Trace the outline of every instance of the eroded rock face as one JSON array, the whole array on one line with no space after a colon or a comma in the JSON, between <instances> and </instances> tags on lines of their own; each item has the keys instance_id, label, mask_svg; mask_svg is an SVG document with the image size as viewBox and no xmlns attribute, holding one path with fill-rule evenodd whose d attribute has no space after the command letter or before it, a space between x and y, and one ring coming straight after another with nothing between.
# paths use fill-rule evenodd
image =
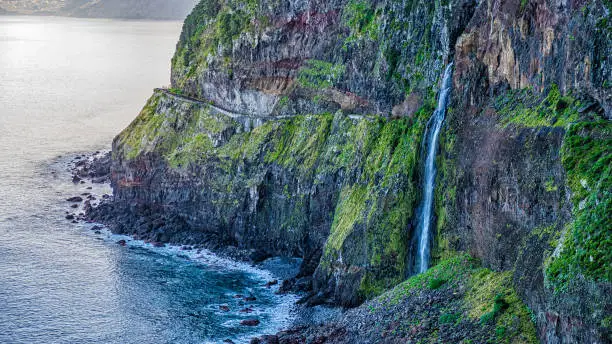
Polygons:
<instances>
[{"instance_id":1,"label":"eroded rock face","mask_svg":"<svg viewBox=\"0 0 612 344\"><path fill-rule=\"evenodd\" d=\"M576 215L575 187L570 187L567 166L561 162L576 153L562 153L568 143L568 129L597 117L609 118L599 120L603 127L609 127L611 96L605 80L610 80L610 66L602 52L610 52L610 31L606 19L609 11L603 3L573 1L482 1L456 46L453 108L448 119L448 131L444 134L441 183L437 213L446 216L439 222L438 253L442 257L446 249L466 250L481 258L485 265L499 271L513 270L516 288L537 317L539 337L546 342L606 342L609 338L609 328L601 320L610 317L610 283L595 276L585 278L578 272L561 292L551 279L549 265L564 247L566 238L572 236L570 228ZM600 200L606 200L605 192L611 191L607 185L600 195ZM599 225L603 231L610 230L610 223ZM527 88L536 91L509 91ZM561 96L572 93L572 97Z\"/></svg>"},{"instance_id":2,"label":"eroded rock face","mask_svg":"<svg viewBox=\"0 0 612 344\"><path fill-rule=\"evenodd\" d=\"M514 0L510 1L488 0L480 4L465 31L457 42L455 60L456 67L455 78L456 94L464 99L467 106L476 106L491 95L484 90L509 87L514 89L532 88L541 92L548 86L555 83L563 93L572 92L588 96L597 100L609 119L612 111L612 93L609 84L612 77L609 58L612 48L610 43L609 8L603 2L591 1Z\"/></svg>"},{"instance_id":3,"label":"eroded rock face","mask_svg":"<svg viewBox=\"0 0 612 344\"><path fill-rule=\"evenodd\" d=\"M407 2L385 1L378 3L351 0L319 1L259 1L251 7L230 2L230 6L219 6L212 0L202 1L187 21L173 61L172 84L189 95L212 101L218 106L234 112L262 116L292 115L298 113L317 113L341 109L353 113L390 113L393 107L401 105L414 90L421 100L428 96L450 56L456 38L468 22L475 7L475 2L470 0L452 0L443 6L437 2L415 1ZM411 115L415 112L397 111L398 116Z\"/></svg>"},{"instance_id":4,"label":"eroded rock face","mask_svg":"<svg viewBox=\"0 0 612 344\"><path fill-rule=\"evenodd\" d=\"M205 243L213 247L233 245L240 249L255 250L252 256L263 257L274 255L298 256L304 258L300 276L310 276L316 271L315 291L322 302L332 301L348 306L358 305L368 294L398 283L408 274L405 262L408 258L409 223L418 194L416 170L422 130L430 110L426 108L414 117L390 120L376 116L352 117L342 114L301 115L282 120L271 120L254 125L251 117L230 117L211 106L158 90L137 119L115 141L113 146L112 183L115 192L114 202L94 211L93 217L113 225L115 232L136 234L146 240L191 243Z\"/></svg>"},{"instance_id":5,"label":"eroded rock face","mask_svg":"<svg viewBox=\"0 0 612 344\"><path fill-rule=\"evenodd\" d=\"M468 251L487 267L512 277L517 292L534 313L540 339L547 342L604 342L609 339L610 307L610 277L591 265L608 257L589 238L608 244L609 222L599 222L580 236L576 224L592 212L601 218L609 202L609 174L610 106L610 43L609 10L603 1L490 0L486 1L257 1L245 2L202 0L186 21L173 63L172 90L157 90L136 120L114 141L112 171L115 200L94 211L93 216L112 224L117 232L134 233L147 240L181 242L246 250L256 259L273 255L295 255L305 260L295 284L312 287L311 304L327 302L353 307L409 277L415 212L420 196L421 137L435 104L435 95L445 63L455 61L453 95L442 135L436 202L437 237L434 252L436 260ZM593 250L592 256L570 253ZM570 156L589 157L577 163ZM566 261L571 273L559 266Z\"/></svg>"}]
</instances>

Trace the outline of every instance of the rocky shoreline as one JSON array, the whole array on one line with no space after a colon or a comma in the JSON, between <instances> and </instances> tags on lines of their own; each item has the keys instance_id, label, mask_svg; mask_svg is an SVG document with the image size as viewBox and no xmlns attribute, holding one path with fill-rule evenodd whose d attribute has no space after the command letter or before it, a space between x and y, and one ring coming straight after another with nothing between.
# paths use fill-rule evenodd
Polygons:
<instances>
[{"instance_id":1,"label":"rocky shoreline","mask_svg":"<svg viewBox=\"0 0 612 344\"><path fill-rule=\"evenodd\" d=\"M135 239L161 246L165 244L181 245L198 249L207 249L224 258L256 265L260 265L274 256L264 250L253 248L239 248L217 236L207 233L186 231L187 226L179 216L173 216L168 218L163 215L148 211L143 212L126 209L121 205L115 203L112 195L103 195L98 199L88 191L66 200L72 203L72 208L78 208L78 203L83 202L83 213L67 212L66 219L76 222L83 221L100 223L108 227L114 234L123 234L131 236ZM71 179L75 184L88 182L98 184L111 182L111 152L96 152L88 155L78 155L72 161ZM336 306L313 292L313 277L299 271L290 276L276 268L272 268L274 273L283 275L283 282L278 292L285 293L298 293L303 297L298 303L313 306L324 304ZM133 213L140 213L140 217L135 217Z\"/></svg>"},{"instance_id":2,"label":"rocky shoreline","mask_svg":"<svg viewBox=\"0 0 612 344\"><path fill-rule=\"evenodd\" d=\"M115 218L121 215L121 211L113 206L113 196L108 194L100 195L99 199L92 193L87 191L93 188L90 186L85 188L84 192L66 199L66 202L71 203L70 207L74 209L83 208L83 212L77 214L73 212L67 212L66 220L76 221L96 222L108 227L114 234L127 234L114 230L121 221ZM111 152L103 152L97 151L93 153L76 155L70 162L70 171L71 179L74 184L97 184L110 183ZM186 247L203 248L214 250L223 257L245 262L260 262L264 259L256 261L250 258L253 252L245 250L234 250L230 247L226 250L218 250L218 246L211 244L202 244L194 245L194 241L184 242L177 240L161 240L158 236L152 235L133 235L134 239L139 240L158 246L166 244L180 244Z\"/></svg>"},{"instance_id":3,"label":"rocky shoreline","mask_svg":"<svg viewBox=\"0 0 612 344\"><path fill-rule=\"evenodd\" d=\"M301 259L289 259L264 255L253 249L241 249L231 246L226 246L212 238L202 242L196 242L194 238L189 238L185 241L181 242L179 237L164 240L152 233L141 235L135 234L131 235L134 240L139 240L157 247L164 247L168 244L180 246L180 250L193 251L209 250L220 258L249 264L270 272L276 278L269 281L264 285L268 288L278 287L278 294L295 293L303 297L297 302L295 326L283 332L253 338L250 342L255 344L294 343L302 343L302 341L295 342L296 336L314 333L320 328L327 329L322 324L330 321L339 314L341 308L322 308L316 309L304 305L308 299L311 289L311 279L303 277L296 278L301 264ZM75 184L82 184L85 188L84 192L66 199L70 206L70 210L66 212L65 219L75 224L81 222L98 223L89 229L100 235L105 227L109 228L114 234L126 234L115 230L120 225L125 227L125 219L121 217L121 210L113 205L113 196L108 194L98 195L91 192L92 187L84 185L111 183L111 152L103 152L98 151L88 154L79 154L70 160L70 179ZM247 319L240 322L241 326L260 326L260 321L256 319ZM120 240L115 243L122 246L127 246L126 240ZM236 297L242 297L247 301L253 301L248 298L237 294ZM252 311L247 307L240 312L248 312ZM227 339L223 343L235 343L231 340ZM229 311L229 308L220 307L222 311ZM138 222L134 222L137 227Z\"/></svg>"},{"instance_id":4,"label":"rocky shoreline","mask_svg":"<svg viewBox=\"0 0 612 344\"><path fill-rule=\"evenodd\" d=\"M331 304L351 309L341 319L320 327L309 325L271 337L280 342L455 342L461 335L464 342L557 343L604 343L612 341L610 208L612 184L610 166L612 137L610 75L610 3L600 0L563 4L550 0L433 1L266 1L247 6L240 2L201 1L187 18L172 63L171 88L155 90L136 119L113 140L110 174L114 198L86 211L88 219L107 224L116 233L131 235L146 241L201 245L236 259L258 262L274 256L301 257L300 272L280 289L304 292L306 305ZM421 195L424 133L435 107L443 70L453 62L452 89L436 156L436 180L431 231L431 270L417 276L415 269L415 232Z\"/></svg>"},{"instance_id":5,"label":"rocky shoreline","mask_svg":"<svg viewBox=\"0 0 612 344\"><path fill-rule=\"evenodd\" d=\"M185 237L186 241L179 241L181 237L162 238L154 232L136 232L130 236L137 240L141 240L156 247L163 247L167 244L178 245L185 251L207 249L220 257L246 263L268 271L279 278L267 282L266 288L279 286L277 293L295 293L303 297L297 302L296 318L292 326L275 334L270 334L252 338L249 344L278 344L325 343L329 344L352 343L416 343L433 339L432 334L448 342L458 342L466 338L482 343L493 340L498 332L493 321L487 323L465 317L466 299L475 287L470 281L474 276L493 274L478 268L479 263L466 255L438 265L424 274L413 277L390 291L353 309L321 308L313 301L311 277L300 276L300 259L291 264L280 262L281 258L258 255L257 250L233 248L211 238L207 241L197 242L197 238ZM75 223L79 221L103 224L116 234L125 234L126 218L128 214L115 206L111 195L97 196L86 192L65 201L84 209L81 214L69 213L66 218ZM71 179L74 184L109 183L111 174L111 152L96 152L91 154L81 154L71 160ZM516 306L518 299L510 290L510 279L506 277L505 284L495 287L504 297L500 303L503 310ZM516 322L507 331L512 335L528 343L534 340L524 328L524 315L520 322ZM256 319L241 320L240 326L261 326L260 321ZM130 222L137 226L147 226L147 219L141 218ZM95 225L91 229L99 233L104 227ZM126 240L118 240L117 245L126 246ZM227 338L224 342L230 344L235 342ZM494 319L504 314L493 314ZM250 312L248 306L241 311ZM235 295L249 301L243 295ZM230 311L220 306L222 311Z\"/></svg>"}]
</instances>

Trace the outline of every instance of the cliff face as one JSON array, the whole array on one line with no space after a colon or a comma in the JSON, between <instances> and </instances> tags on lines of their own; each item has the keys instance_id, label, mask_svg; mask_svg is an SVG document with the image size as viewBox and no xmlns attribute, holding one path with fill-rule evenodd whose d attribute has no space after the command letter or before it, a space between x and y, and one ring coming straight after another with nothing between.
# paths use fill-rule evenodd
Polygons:
<instances>
[{"instance_id":1,"label":"cliff face","mask_svg":"<svg viewBox=\"0 0 612 344\"><path fill-rule=\"evenodd\" d=\"M415 213L421 194L422 135L435 104L435 96L444 66L454 60L453 93L437 163L435 261L441 262L467 251L500 276L511 276L512 285L533 313L540 339L547 342L605 342L610 340L611 302L610 176L612 132L609 4L604 1L487 0L415 1L230 1L202 0L186 20L173 62L172 90L157 90L136 120L115 139L113 147L114 202L94 211L95 217L112 223L115 230L155 241L187 241L249 250L256 260L272 255L293 255L305 258L295 285L312 289L309 301L355 306L412 276ZM466 318L475 317L467 295L461 303ZM501 307L514 293L505 290L493 305ZM500 289L506 279L492 276L490 282ZM494 316L498 327L519 328ZM517 307L517 320L526 317Z\"/></svg>"},{"instance_id":2,"label":"cliff face","mask_svg":"<svg viewBox=\"0 0 612 344\"><path fill-rule=\"evenodd\" d=\"M444 170L439 190L438 214L446 215L439 223L440 256L446 248L466 250L483 259L485 265L497 270L513 270L515 286L538 318L539 337L548 342L599 342L609 340L610 298L610 231L612 224L609 219L611 186L610 179L611 99L609 57L610 49L610 29L607 19L608 8L598 2L488 1L481 4L456 46L455 95L441 160Z\"/></svg>"},{"instance_id":3,"label":"cliff face","mask_svg":"<svg viewBox=\"0 0 612 344\"><path fill-rule=\"evenodd\" d=\"M398 283L407 275L408 245L410 235L407 230L417 196L416 169L422 130L431 108L425 107L411 118L390 120L377 116L349 116L342 114L297 115L285 119L263 120L257 117L241 116L229 117L220 109L159 90L151 99L137 120L114 141L113 181L116 205L130 209L125 219L136 219L133 215L148 214L147 222L141 225L131 221L121 227L120 231L130 233L137 228L140 235L151 240L207 242L244 248L256 248L255 256L288 255L305 257L302 276L311 276L317 268L317 289L345 306L356 305L365 297ZM343 283L332 284L332 274Z\"/></svg>"},{"instance_id":4,"label":"cliff face","mask_svg":"<svg viewBox=\"0 0 612 344\"><path fill-rule=\"evenodd\" d=\"M266 116L288 115L299 113L335 112L340 109L353 113L409 115L415 112L431 94L449 57L455 38L467 23L474 9L475 2L467 0L458 0L445 3L412 1L402 3L393 1L375 3L364 1L251 1L245 4L238 2L221 3L211 0L201 2L186 21L173 63L172 81L174 86L193 96L213 101L217 105L234 112Z\"/></svg>"},{"instance_id":5,"label":"cliff face","mask_svg":"<svg viewBox=\"0 0 612 344\"><path fill-rule=\"evenodd\" d=\"M96 18L152 19L184 19L194 7L198 0L101 0L48 0L44 1L36 0L0 0L0 14L3 8L8 13L14 14L41 15L53 15Z\"/></svg>"}]
</instances>

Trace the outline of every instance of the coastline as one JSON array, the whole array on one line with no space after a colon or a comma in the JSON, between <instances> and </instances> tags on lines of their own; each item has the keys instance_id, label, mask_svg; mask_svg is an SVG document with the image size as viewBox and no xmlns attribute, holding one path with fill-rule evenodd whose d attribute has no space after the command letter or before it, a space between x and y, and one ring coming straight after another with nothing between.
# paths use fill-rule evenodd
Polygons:
<instances>
[{"instance_id":1,"label":"coastline","mask_svg":"<svg viewBox=\"0 0 612 344\"><path fill-rule=\"evenodd\" d=\"M97 188L92 189L92 185L104 186L99 190L110 189L110 151L98 151L91 153L77 154L69 162L68 176L74 184L82 184L87 191L67 199L82 205L66 212L66 220L75 224L80 223L85 225L89 231L97 235L97 239L112 244L123 246L129 249L140 248L162 255L184 259L221 271L242 271L257 278L260 283L252 288L269 288L280 302L276 307L262 310L255 314L269 313L273 316L270 321L264 323L261 331L236 339L241 343L275 343L274 339L284 334L290 336L322 327L325 323L337 321L339 315L343 312L342 308L323 305L307 306L304 301L308 295L307 291L292 288L295 284L295 276L299 274L302 259L286 257L267 257L257 260L252 258L261 258L252 250L240 249L217 242L207 242L198 244L173 241L161 242L149 237L140 237L136 234L113 232L113 221L100 221L101 214L112 215L113 208L108 208L113 202L112 193L96 194ZM222 343L234 343L231 339L226 339Z\"/></svg>"},{"instance_id":2,"label":"coastline","mask_svg":"<svg viewBox=\"0 0 612 344\"><path fill-rule=\"evenodd\" d=\"M0 16L11 17L11 18L28 17L57 18L80 20L86 19L87 20L112 21L141 22L155 22L159 23L170 22L181 22L182 24L183 19L179 18L157 18L135 17L123 17L101 16L79 16L67 15L49 12L39 13L24 13L12 12L8 11L2 12L0 7Z\"/></svg>"}]
</instances>

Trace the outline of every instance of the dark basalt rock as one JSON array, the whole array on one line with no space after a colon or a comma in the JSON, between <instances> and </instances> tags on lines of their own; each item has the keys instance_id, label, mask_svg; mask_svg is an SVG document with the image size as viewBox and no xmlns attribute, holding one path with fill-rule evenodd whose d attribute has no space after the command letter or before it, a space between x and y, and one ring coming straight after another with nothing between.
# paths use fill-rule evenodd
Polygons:
<instances>
[{"instance_id":1,"label":"dark basalt rock","mask_svg":"<svg viewBox=\"0 0 612 344\"><path fill-rule=\"evenodd\" d=\"M277 336L273 335L265 335L258 338L255 338L251 339L250 344L279 344L279 339Z\"/></svg>"},{"instance_id":2,"label":"dark basalt rock","mask_svg":"<svg viewBox=\"0 0 612 344\"><path fill-rule=\"evenodd\" d=\"M248 326L257 326L260 324L260 320L256 319L245 319L240 322L241 325Z\"/></svg>"},{"instance_id":3,"label":"dark basalt rock","mask_svg":"<svg viewBox=\"0 0 612 344\"><path fill-rule=\"evenodd\" d=\"M278 285L279 281L275 279L275 280L270 281L265 284L265 287L270 288L275 285Z\"/></svg>"}]
</instances>

